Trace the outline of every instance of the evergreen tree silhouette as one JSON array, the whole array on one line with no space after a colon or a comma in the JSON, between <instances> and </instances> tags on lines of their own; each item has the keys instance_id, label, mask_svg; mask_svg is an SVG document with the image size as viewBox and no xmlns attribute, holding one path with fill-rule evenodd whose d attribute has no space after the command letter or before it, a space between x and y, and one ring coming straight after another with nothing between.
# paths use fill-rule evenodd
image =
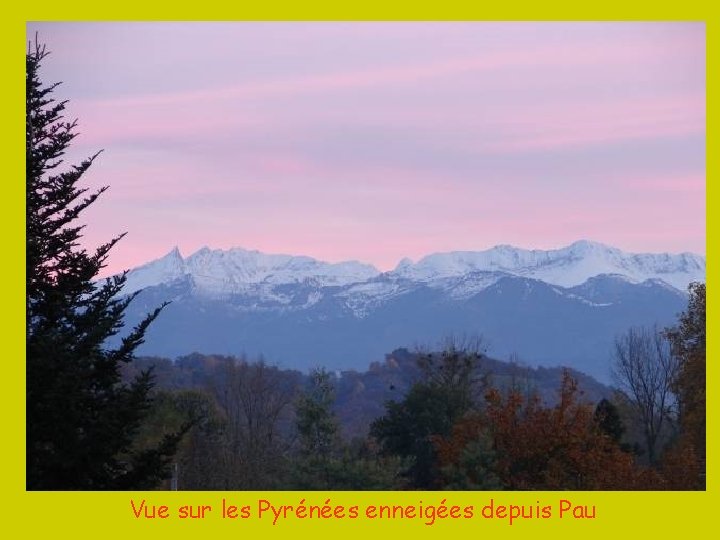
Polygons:
<instances>
[{"instance_id":1,"label":"evergreen tree silhouette","mask_svg":"<svg viewBox=\"0 0 720 540\"><path fill-rule=\"evenodd\" d=\"M133 451L133 437L151 405L152 373L146 370L130 384L121 383L120 366L132 360L134 351L143 341L145 331L164 306L155 310L125 336L117 349L106 348L107 339L123 328L123 313L136 294L121 296L126 277L124 273L97 283L97 275L105 265L110 250L125 235L119 235L90 253L80 246L83 226L77 221L82 211L92 204L108 187L91 192L77 184L100 152L75 165L62 167L65 154L76 135L76 121L68 122L62 117L66 102L53 99L53 93L58 84L45 85L38 76L41 63L48 53L35 39L26 56L26 401L26 483L29 490L95 490L152 488L167 475L169 463L184 430L164 438L158 447L140 452Z\"/></svg>"}]
</instances>

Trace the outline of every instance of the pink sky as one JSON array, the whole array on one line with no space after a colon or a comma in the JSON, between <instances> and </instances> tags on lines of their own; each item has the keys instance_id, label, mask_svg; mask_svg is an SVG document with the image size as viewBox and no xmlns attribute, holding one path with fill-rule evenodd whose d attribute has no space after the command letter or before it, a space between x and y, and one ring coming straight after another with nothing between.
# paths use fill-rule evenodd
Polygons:
<instances>
[{"instance_id":1,"label":"pink sky","mask_svg":"<svg viewBox=\"0 0 720 540\"><path fill-rule=\"evenodd\" d=\"M705 252L705 27L697 23L29 23L28 37L37 32L52 52L42 72L46 82L63 81L57 97L70 99L67 116L78 117L81 133L68 156L76 161L100 148L106 150L86 176L88 186L111 185L111 189L84 213L87 247L93 247L123 231L130 233L114 250L108 271L119 271L161 256L177 244L185 256L205 245L307 255L330 261L358 259L388 271L403 257L417 258L438 251L485 249L499 243L531 248L553 248L585 237L631 251Z\"/></svg>"}]
</instances>

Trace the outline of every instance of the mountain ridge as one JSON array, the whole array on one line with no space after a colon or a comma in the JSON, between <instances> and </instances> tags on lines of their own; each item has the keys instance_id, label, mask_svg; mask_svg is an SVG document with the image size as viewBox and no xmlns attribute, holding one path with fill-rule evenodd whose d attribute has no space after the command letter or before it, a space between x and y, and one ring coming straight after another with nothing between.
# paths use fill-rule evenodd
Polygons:
<instances>
[{"instance_id":1,"label":"mountain ridge","mask_svg":"<svg viewBox=\"0 0 720 540\"><path fill-rule=\"evenodd\" d=\"M321 286L344 286L382 281L408 281L444 288L471 275L484 276L487 287L492 283L492 275L499 277L505 274L538 279L554 285L567 287L577 286L598 275L617 273L636 283L658 278L676 289L685 291L689 282L705 280L705 257L688 252L676 254L664 253L631 253L596 242L580 240L565 247L551 250L525 249L503 244L481 251L457 251L433 253L422 257L415 263L404 257L392 271L381 272L372 265L354 260L330 263L302 255L268 254L259 251L234 248L223 250L204 247L183 258L177 246L164 256L130 270L124 293L128 294L144 288L170 283L187 275L193 278L196 293L216 294L236 294L261 285L295 284L310 280Z\"/></svg>"},{"instance_id":2,"label":"mountain ridge","mask_svg":"<svg viewBox=\"0 0 720 540\"><path fill-rule=\"evenodd\" d=\"M629 254L601 244L582 241L558 250L523 250L505 245L482 252L433 254L415 263L404 261L396 271L384 272L359 262L327 263L303 256L265 254L238 248L224 251L204 248L184 258L176 247L164 257L129 272L130 291L144 289L126 311L126 323L130 329L160 304L171 301L148 331L140 353L173 357L200 351L205 353L265 355L270 360L290 367L304 369L320 365L333 369L355 369L379 358L387 350L441 341L446 335L481 335L487 338L491 354L503 359L515 354L531 365L567 365L608 382L613 339L631 326L672 325L687 304L686 284L705 279L705 257L683 254Z\"/></svg>"}]
</instances>

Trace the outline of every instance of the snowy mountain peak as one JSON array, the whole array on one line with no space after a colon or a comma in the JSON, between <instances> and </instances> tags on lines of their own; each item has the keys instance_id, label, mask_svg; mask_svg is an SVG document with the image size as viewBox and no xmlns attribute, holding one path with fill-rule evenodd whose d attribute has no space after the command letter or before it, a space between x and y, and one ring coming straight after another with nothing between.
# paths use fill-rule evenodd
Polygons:
<instances>
[{"instance_id":1,"label":"snowy mountain peak","mask_svg":"<svg viewBox=\"0 0 720 540\"><path fill-rule=\"evenodd\" d=\"M128 273L127 280L122 292L128 294L149 286L172 282L180 278L187 273L185 262L177 246L162 257L132 270Z\"/></svg>"},{"instance_id":2,"label":"snowy mountain peak","mask_svg":"<svg viewBox=\"0 0 720 540\"><path fill-rule=\"evenodd\" d=\"M177 261L181 261L184 259L183 258L180 251L178 246L175 246L170 252L160 259L167 259L168 261L172 260Z\"/></svg>"},{"instance_id":3,"label":"snowy mountain peak","mask_svg":"<svg viewBox=\"0 0 720 540\"><path fill-rule=\"evenodd\" d=\"M191 254L191 256L200 255L206 254L211 252L212 250L207 246L203 246L195 252Z\"/></svg>"},{"instance_id":4,"label":"snowy mountain peak","mask_svg":"<svg viewBox=\"0 0 720 540\"><path fill-rule=\"evenodd\" d=\"M399 263L397 265L394 271L395 272L401 272L404 268L408 268L413 266L413 262L410 258L404 257L406 258L401 259Z\"/></svg>"},{"instance_id":5,"label":"snowy mountain peak","mask_svg":"<svg viewBox=\"0 0 720 540\"><path fill-rule=\"evenodd\" d=\"M565 248L560 249L576 254L601 253L601 252L618 251L617 249L598 242L582 239L574 242Z\"/></svg>"}]
</instances>

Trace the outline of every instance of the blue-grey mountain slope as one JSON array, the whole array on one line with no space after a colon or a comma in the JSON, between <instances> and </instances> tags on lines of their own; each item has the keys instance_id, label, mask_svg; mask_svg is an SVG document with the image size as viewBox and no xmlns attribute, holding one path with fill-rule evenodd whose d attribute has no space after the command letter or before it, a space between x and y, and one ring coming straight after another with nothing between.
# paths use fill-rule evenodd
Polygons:
<instances>
[{"instance_id":1,"label":"blue-grey mountain slope","mask_svg":"<svg viewBox=\"0 0 720 540\"><path fill-rule=\"evenodd\" d=\"M677 314L685 308L687 282L705 279L705 258L696 255L632 254L583 240L560 250L540 251L499 246L487 251L430 255L415 264L405 259L393 272L381 273L371 266L356 262L329 264L306 257L266 254L238 249L226 251L204 249L184 259L177 250L130 273L127 292L144 288L128 311L127 324L134 324L148 311L166 300L172 301L149 330L140 354L177 356L196 351L208 353L261 355L283 366L301 369L321 365L331 369L360 369L397 347L431 346L449 335L482 335L492 355L501 359L514 353L530 365L568 365L607 382L609 378L609 356L614 336L634 325L673 325Z\"/></svg>"}]
</instances>

